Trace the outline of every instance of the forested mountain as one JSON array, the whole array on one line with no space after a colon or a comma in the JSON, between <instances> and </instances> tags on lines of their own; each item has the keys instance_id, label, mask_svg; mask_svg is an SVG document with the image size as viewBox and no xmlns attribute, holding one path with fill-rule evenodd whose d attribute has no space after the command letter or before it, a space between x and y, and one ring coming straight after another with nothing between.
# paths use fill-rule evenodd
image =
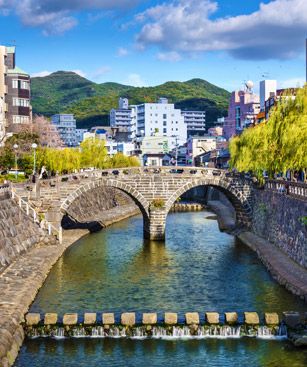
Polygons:
<instances>
[{"instance_id":1,"label":"forested mountain","mask_svg":"<svg viewBox=\"0 0 307 367\"><path fill-rule=\"evenodd\" d=\"M180 109L207 110L207 123L213 122L218 117L225 115L230 94L229 92L210 83L201 79L193 79L186 82L175 82L171 81L155 87L133 87L111 82L98 84L84 78L73 72L59 71L44 77L36 77L32 78L32 99L33 113L48 116L57 113L65 112L74 113L77 120L78 127L88 127L101 124L107 125L110 108L117 108L119 95L120 96L129 98L130 104L137 104L145 102L154 102L160 97L166 97Z\"/></svg>"}]
</instances>

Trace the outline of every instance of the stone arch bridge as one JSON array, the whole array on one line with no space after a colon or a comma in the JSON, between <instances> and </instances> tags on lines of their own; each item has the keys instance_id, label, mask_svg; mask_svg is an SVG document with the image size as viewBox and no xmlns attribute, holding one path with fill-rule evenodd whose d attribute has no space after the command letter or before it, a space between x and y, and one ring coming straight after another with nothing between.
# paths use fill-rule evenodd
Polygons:
<instances>
[{"instance_id":1,"label":"stone arch bridge","mask_svg":"<svg viewBox=\"0 0 307 367\"><path fill-rule=\"evenodd\" d=\"M176 200L187 191L193 188L201 186L208 186L216 188L225 194L232 204L236 212L236 220L238 227L250 227L252 208L252 186L251 182L241 177L233 175L224 170L188 167L169 167L145 168L131 168L107 170L96 170L69 175L59 176L55 179L38 181L32 193L32 203L39 199L41 207L47 215L47 219L55 225L60 226L61 218L69 212L69 208L75 200L88 191L102 187L110 187L118 189L129 195L138 206L143 216L144 226L144 237L153 240L163 240L165 236L165 227L167 214Z\"/></svg>"}]
</instances>

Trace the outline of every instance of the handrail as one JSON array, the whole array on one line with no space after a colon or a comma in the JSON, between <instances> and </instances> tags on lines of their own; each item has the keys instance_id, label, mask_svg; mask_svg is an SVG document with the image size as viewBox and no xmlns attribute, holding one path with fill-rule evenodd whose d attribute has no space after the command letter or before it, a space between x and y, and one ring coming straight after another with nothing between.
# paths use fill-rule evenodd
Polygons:
<instances>
[{"instance_id":1,"label":"handrail","mask_svg":"<svg viewBox=\"0 0 307 367\"><path fill-rule=\"evenodd\" d=\"M306 200L307 200L307 184L300 182L287 181L279 180L267 180L265 184L265 188L279 193L300 198Z\"/></svg>"},{"instance_id":2,"label":"handrail","mask_svg":"<svg viewBox=\"0 0 307 367\"><path fill-rule=\"evenodd\" d=\"M11 189L12 199L17 203L20 208L20 209L24 210L27 216L32 217L34 223L35 223L39 224L41 228L47 231L48 235L55 235L61 244L62 244L62 227L57 228L51 223L44 219L40 220L39 216L36 211L29 203L22 199L22 197L18 195L14 189L13 188Z\"/></svg>"}]
</instances>

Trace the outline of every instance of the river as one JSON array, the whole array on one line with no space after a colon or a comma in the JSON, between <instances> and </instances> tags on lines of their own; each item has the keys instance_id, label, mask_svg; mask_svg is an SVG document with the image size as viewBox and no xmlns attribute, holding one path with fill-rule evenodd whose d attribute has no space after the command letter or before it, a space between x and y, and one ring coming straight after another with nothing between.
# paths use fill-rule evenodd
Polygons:
<instances>
[{"instance_id":1,"label":"river","mask_svg":"<svg viewBox=\"0 0 307 367\"><path fill-rule=\"evenodd\" d=\"M98 233L85 236L68 249L52 270L31 307L31 312L56 312L61 315L67 312L115 312L117 318L120 312L134 311L140 314L144 312L157 312L160 316L166 311L178 312L181 317L187 312L199 311L202 316L206 311L229 312L258 311L262 316L265 311L281 313L286 310L306 311L306 305L275 282L257 257L255 253L230 235L220 232L216 220L212 219L212 213L203 212L168 214L165 243L143 241L142 216L137 216L115 224ZM122 366L185 366L191 363L195 366L244 366L248 364L255 366L307 366L307 352L295 349L286 342L248 338L236 340L207 339L203 340L163 340L99 339L70 339L62 340L40 339L26 339L16 362L16 367L39 366Z\"/></svg>"}]
</instances>

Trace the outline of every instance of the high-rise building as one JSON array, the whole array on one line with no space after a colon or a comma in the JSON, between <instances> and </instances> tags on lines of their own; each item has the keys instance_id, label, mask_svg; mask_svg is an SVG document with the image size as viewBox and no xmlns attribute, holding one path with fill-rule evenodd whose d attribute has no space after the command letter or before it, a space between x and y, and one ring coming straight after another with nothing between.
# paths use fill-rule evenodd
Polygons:
<instances>
[{"instance_id":1,"label":"high-rise building","mask_svg":"<svg viewBox=\"0 0 307 367\"><path fill-rule=\"evenodd\" d=\"M206 131L206 112L204 111L182 111L182 114L184 118L184 120L187 126L187 135L190 136L195 136L193 135L201 136L205 135Z\"/></svg>"},{"instance_id":2,"label":"high-rise building","mask_svg":"<svg viewBox=\"0 0 307 367\"><path fill-rule=\"evenodd\" d=\"M261 81L260 82L260 110L261 112L265 111L265 103L268 99L276 94L277 86L277 81L275 80L263 80Z\"/></svg>"},{"instance_id":3,"label":"high-rise building","mask_svg":"<svg viewBox=\"0 0 307 367\"><path fill-rule=\"evenodd\" d=\"M76 135L76 121L73 114L56 114L51 117L51 122L56 126L61 138L61 139L66 146L71 147L76 146L78 143Z\"/></svg>"},{"instance_id":4,"label":"high-rise building","mask_svg":"<svg viewBox=\"0 0 307 367\"><path fill-rule=\"evenodd\" d=\"M4 124L3 121L1 130L4 131L4 136L9 133L14 133L20 131L25 125L29 125L32 121L32 111L30 103L30 76L16 65L16 58L15 47L0 46L0 98L2 98L5 104L4 109L5 115Z\"/></svg>"}]
</instances>

